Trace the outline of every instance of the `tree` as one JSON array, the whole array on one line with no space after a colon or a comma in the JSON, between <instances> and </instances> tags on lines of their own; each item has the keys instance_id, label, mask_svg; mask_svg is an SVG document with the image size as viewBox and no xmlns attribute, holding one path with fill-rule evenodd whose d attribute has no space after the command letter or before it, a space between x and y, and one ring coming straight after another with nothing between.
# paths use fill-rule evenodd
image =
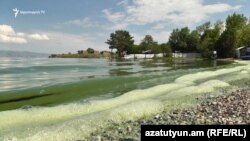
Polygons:
<instances>
[{"instance_id":1,"label":"tree","mask_svg":"<svg viewBox=\"0 0 250 141\"><path fill-rule=\"evenodd\" d=\"M178 29L174 29L170 36L169 41L170 46L171 46L173 51L190 52L196 52L197 48L199 44L199 36L198 31L192 31L190 34L190 31L188 27L184 27L186 28Z\"/></svg>"},{"instance_id":2,"label":"tree","mask_svg":"<svg viewBox=\"0 0 250 141\"><path fill-rule=\"evenodd\" d=\"M130 47L129 48L127 53L130 54L140 54L142 51L141 46L137 45L134 45Z\"/></svg>"},{"instance_id":3,"label":"tree","mask_svg":"<svg viewBox=\"0 0 250 141\"><path fill-rule=\"evenodd\" d=\"M202 33L201 35L200 33L200 44L198 48L201 53L203 57L207 58L211 58L213 54L213 51L217 50L216 47L216 45L220 36L222 31L223 31L223 23L221 21L217 21L212 28L211 24L208 29L208 23L203 25L207 25L206 28L203 28Z\"/></svg>"},{"instance_id":4,"label":"tree","mask_svg":"<svg viewBox=\"0 0 250 141\"><path fill-rule=\"evenodd\" d=\"M150 35L146 35L142 41L141 40L141 44L152 44L156 41L154 41L152 36Z\"/></svg>"},{"instance_id":5,"label":"tree","mask_svg":"<svg viewBox=\"0 0 250 141\"><path fill-rule=\"evenodd\" d=\"M159 53L161 52L160 47L159 48L157 41L156 43L151 35L146 35L143 40L142 40L140 44L142 51L150 50L154 53Z\"/></svg>"},{"instance_id":6,"label":"tree","mask_svg":"<svg viewBox=\"0 0 250 141\"><path fill-rule=\"evenodd\" d=\"M236 41L236 35L234 31L230 30L227 30L223 32L218 41L217 47L218 57L223 58L234 57L236 46L237 46Z\"/></svg>"},{"instance_id":7,"label":"tree","mask_svg":"<svg viewBox=\"0 0 250 141\"><path fill-rule=\"evenodd\" d=\"M120 57L124 56L123 55L123 52L128 50L128 48L133 46L134 42L133 38L129 33L128 31L122 30L119 30L115 31L116 32L110 34L110 40L109 38L106 42L109 46L110 49L117 49L118 55Z\"/></svg>"},{"instance_id":8,"label":"tree","mask_svg":"<svg viewBox=\"0 0 250 141\"><path fill-rule=\"evenodd\" d=\"M195 30L193 31L188 35L186 43L187 43L188 49L187 47L187 52L197 52L197 50L199 46L200 41L200 37L198 32L199 31Z\"/></svg>"},{"instance_id":9,"label":"tree","mask_svg":"<svg viewBox=\"0 0 250 141\"><path fill-rule=\"evenodd\" d=\"M170 45L174 51L180 51L184 52L186 50L187 46L186 39L189 33L189 29L187 27L185 28L180 29L182 30L176 29L174 29L169 38L169 41Z\"/></svg>"},{"instance_id":10,"label":"tree","mask_svg":"<svg viewBox=\"0 0 250 141\"><path fill-rule=\"evenodd\" d=\"M200 36L202 36L205 32L206 31L210 29L211 27L211 22L207 22L197 27L196 29Z\"/></svg>"},{"instance_id":11,"label":"tree","mask_svg":"<svg viewBox=\"0 0 250 141\"><path fill-rule=\"evenodd\" d=\"M171 57L172 51L170 45L168 43L164 43L160 45L161 49L162 52L165 57Z\"/></svg>"},{"instance_id":12,"label":"tree","mask_svg":"<svg viewBox=\"0 0 250 141\"><path fill-rule=\"evenodd\" d=\"M238 14L234 13L233 15L229 15L226 20L226 29L229 30L239 30L243 28L247 24L248 20L243 14Z\"/></svg>"},{"instance_id":13,"label":"tree","mask_svg":"<svg viewBox=\"0 0 250 141\"><path fill-rule=\"evenodd\" d=\"M248 19L243 15L234 13L233 15L229 15L226 20L226 29L222 34L219 39L217 46L217 48L218 56L222 58L229 57L234 57L235 53L235 49L243 45L241 38L242 34L244 30L244 27L246 27Z\"/></svg>"},{"instance_id":14,"label":"tree","mask_svg":"<svg viewBox=\"0 0 250 141\"><path fill-rule=\"evenodd\" d=\"M239 41L241 44L241 46L250 46L250 23L248 23L242 30L241 34L239 35L240 37Z\"/></svg>"},{"instance_id":15,"label":"tree","mask_svg":"<svg viewBox=\"0 0 250 141\"><path fill-rule=\"evenodd\" d=\"M87 51L90 55L91 54L95 52L94 49L90 48L88 48Z\"/></svg>"},{"instance_id":16,"label":"tree","mask_svg":"<svg viewBox=\"0 0 250 141\"><path fill-rule=\"evenodd\" d=\"M173 51L178 51L180 49L179 44L180 40L179 42L180 38L180 35L179 37L180 32L179 29L174 29L170 35L169 40L170 41L168 41Z\"/></svg>"},{"instance_id":17,"label":"tree","mask_svg":"<svg viewBox=\"0 0 250 141\"><path fill-rule=\"evenodd\" d=\"M214 25L214 29L216 30L217 34L221 35L225 29L224 22L220 20L218 20Z\"/></svg>"}]
</instances>

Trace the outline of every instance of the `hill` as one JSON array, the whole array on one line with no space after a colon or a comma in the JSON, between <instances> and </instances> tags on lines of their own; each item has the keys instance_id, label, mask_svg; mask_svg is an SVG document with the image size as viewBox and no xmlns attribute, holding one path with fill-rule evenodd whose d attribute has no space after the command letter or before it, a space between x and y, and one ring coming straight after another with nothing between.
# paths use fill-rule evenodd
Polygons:
<instances>
[{"instance_id":1,"label":"hill","mask_svg":"<svg viewBox=\"0 0 250 141\"><path fill-rule=\"evenodd\" d=\"M50 55L48 54L43 53L39 53L24 51L12 51L0 50L0 57L47 57Z\"/></svg>"}]
</instances>

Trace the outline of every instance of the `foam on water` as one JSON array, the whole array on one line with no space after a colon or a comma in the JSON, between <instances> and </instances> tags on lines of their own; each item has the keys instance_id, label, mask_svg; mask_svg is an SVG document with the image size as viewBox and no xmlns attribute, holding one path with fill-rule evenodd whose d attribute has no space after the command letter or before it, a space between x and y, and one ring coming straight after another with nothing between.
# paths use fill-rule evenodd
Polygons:
<instances>
[{"instance_id":1,"label":"foam on water","mask_svg":"<svg viewBox=\"0 0 250 141\"><path fill-rule=\"evenodd\" d=\"M10 140L12 139L32 141L46 140L50 141L69 140L73 140L82 139L100 127L107 126L109 120L110 121L119 122L127 120L133 120L160 112L164 109L164 103L171 103L171 98L178 98L180 99L188 95L203 94L201 93L213 92L219 88L224 88L230 86L229 82L242 79L243 78L250 78L250 64L238 62L244 65L240 66L212 71L205 71L181 76L171 83L160 85L145 89L131 91L114 98L102 100L92 100L85 103L74 103L52 107L42 108L21 109L2 112L0 114L0 140Z\"/></svg>"},{"instance_id":2,"label":"foam on water","mask_svg":"<svg viewBox=\"0 0 250 141\"><path fill-rule=\"evenodd\" d=\"M25 140L30 141L34 141L34 140L38 141L49 140L57 141L66 140L73 140L82 139L96 129L96 128L104 126L107 124L106 120L112 120L116 122L119 122L130 119L131 120L141 117L156 113L156 111L163 109L162 105L159 101L155 100L146 100L144 101L138 101L134 103L127 104L123 106L118 106L111 110L105 110L101 112L91 114L84 116L75 117L75 118L61 123L45 126L40 126L39 128L33 127L33 129L31 130L27 130L30 132L28 134L23 132L22 133L23 129L18 132L18 137L13 135L17 134L15 133L11 133L12 138L20 139L21 138L25 137Z\"/></svg>"},{"instance_id":3,"label":"foam on water","mask_svg":"<svg viewBox=\"0 0 250 141\"><path fill-rule=\"evenodd\" d=\"M222 88L230 86L228 83L218 80L210 80L208 81L207 81L196 86L192 85L182 88L179 89L175 91L173 91L162 96L161 98L164 99L168 100L170 98L184 97L183 96L198 94L207 93L213 92L216 88Z\"/></svg>"}]
</instances>

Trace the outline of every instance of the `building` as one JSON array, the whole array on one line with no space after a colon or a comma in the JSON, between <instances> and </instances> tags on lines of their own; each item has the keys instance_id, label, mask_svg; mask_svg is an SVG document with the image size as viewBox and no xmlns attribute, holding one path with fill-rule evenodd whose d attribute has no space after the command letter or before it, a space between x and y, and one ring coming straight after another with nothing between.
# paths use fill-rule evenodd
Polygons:
<instances>
[{"instance_id":1,"label":"building","mask_svg":"<svg viewBox=\"0 0 250 141\"><path fill-rule=\"evenodd\" d=\"M246 57L250 58L250 47L246 46L242 46L244 47L240 47L236 49L236 58L241 59Z\"/></svg>"}]
</instances>

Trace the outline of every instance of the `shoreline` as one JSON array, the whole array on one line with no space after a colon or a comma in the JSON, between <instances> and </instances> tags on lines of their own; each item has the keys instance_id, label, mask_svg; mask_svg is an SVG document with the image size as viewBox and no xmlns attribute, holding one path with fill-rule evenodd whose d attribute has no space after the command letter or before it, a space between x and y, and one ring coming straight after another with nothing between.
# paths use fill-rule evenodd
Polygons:
<instances>
[{"instance_id":1,"label":"shoreline","mask_svg":"<svg viewBox=\"0 0 250 141\"><path fill-rule=\"evenodd\" d=\"M250 124L250 86L249 81L247 87L230 92L224 92L220 95L203 95L199 98L197 98L197 104L187 108L177 108L170 111L165 110L162 112L151 116L146 118L142 118L134 121L126 121L121 123L117 123L110 121L109 127L103 127L99 129L95 132L91 134L87 140L88 141L140 141L140 125L207 125L216 124L223 125L246 124Z\"/></svg>"},{"instance_id":2,"label":"shoreline","mask_svg":"<svg viewBox=\"0 0 250 141\"><path fill-rule=\"evenodd\" d=\"M7 121L0 124L4 128L0 138L5 139L42 140L69 140L76 141L91 140L95 141L114 140L123 140L127 139L134 140L139 140L140 134L140 124L200 124L207 122L212 124L213 120L206 121L212 117L206 117L209 110L202 110L200 111L187 109L185 113L183 108L192 107L194 108L201 103L210 99L215 101L214 97L218 95L227 95L234 91L250 87L249 72L249 62L236 62L228 67L221 67L210 69L193 69L186 71L173 71L176 76L172 77L173 73L158 73L160 77L164 76L168 79L169 83L162 84L147 88L130 91L114 98L101 100L94 100L87 103L73 103L66 105L57 106L49 108L34 108L17 110L9 112L5 112L0 120ZM235 119L231 118L228 121L225 117L221 122L226 124L233 123ZM224 104L203 104L206 106L201 108L205 109L211 105L220 106ZM13 121L8 119L14 115L19 115ZM248 120L240 118L235 120L243 121L248 124ZM155 78L157 81L162 79ZM32 126L36 123L36 127ZM199 119L198 121L193 119Z\"/></svg>"}]
</instances>

